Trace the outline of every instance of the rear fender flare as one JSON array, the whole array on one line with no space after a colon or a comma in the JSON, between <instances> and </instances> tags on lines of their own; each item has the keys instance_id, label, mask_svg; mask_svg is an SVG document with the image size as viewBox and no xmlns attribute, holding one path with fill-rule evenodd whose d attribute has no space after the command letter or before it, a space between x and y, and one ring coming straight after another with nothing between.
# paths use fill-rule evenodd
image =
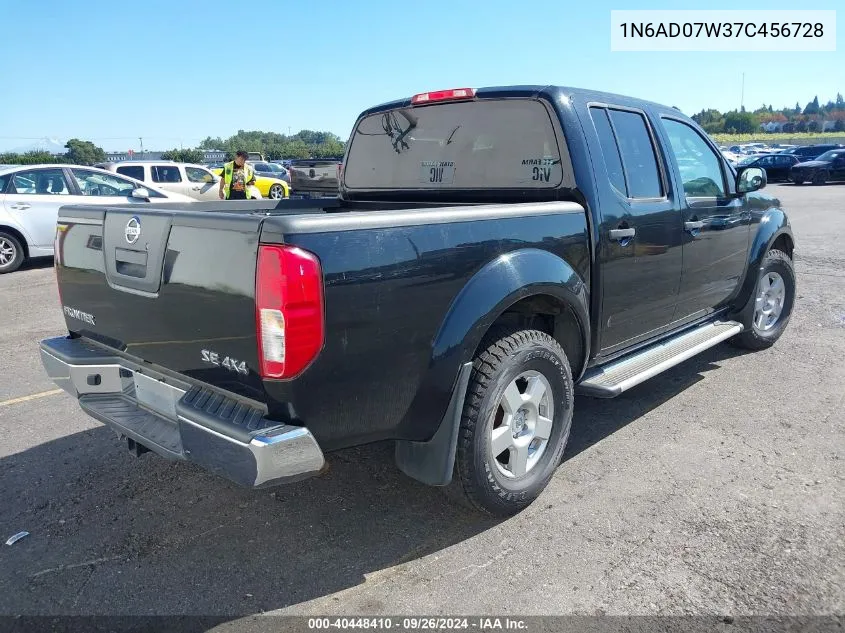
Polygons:
<instances>
[{"instance_id":1,"label":"rear fender flare","mask_svg":"<svg viewBox=\"0 0 845 633\"><path fill-rule=\"evenodd\" d=\"M579 323L586 358L589 354L588 286L568 263L552 253L537 249L523 249L498 256L480 269L454 299L433 342L431 360L427 374L403 424L409 433L427 438L421 441L402 440L396 443L396 462L400 469L411 477L430 485L446 485L451 481L457 437L474 355L490 326L510 307L522 299L536 295L553 296L573 311ZM438 409L440 418L414 416L414 411Z\"/></svg>"},{"instance_id":2,"label":"rear fender flare","mask_svg":"<svg viewBox=\"0 0 845 633\"><path fill-rule=\"evenodd\" d=\"M536 295L546 295L556 298L573 310L580 324L585 345L589 345L588 326L588 296L586 283L565 260L552 253L538 249L522 249L501 255L484 266L472 277L453 301L435 338L432 350L432 368L439 368L441 363L451 360L449 375L454 377L460 364L471 361L484 336L494 322L510 307L524 298Z\"/></svg>"}]
</instances>

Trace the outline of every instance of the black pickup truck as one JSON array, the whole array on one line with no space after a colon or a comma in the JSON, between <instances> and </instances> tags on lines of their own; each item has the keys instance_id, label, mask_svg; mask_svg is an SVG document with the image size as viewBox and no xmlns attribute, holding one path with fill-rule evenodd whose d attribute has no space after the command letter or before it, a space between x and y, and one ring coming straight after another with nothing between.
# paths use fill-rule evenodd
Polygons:
<instances>
[{"instance_id":1,"label":"black pickup truck","mask_svg":"<svg viewBox=\"0 0 845 633\"><path fill-rule=\"evenodd\" d=\"M762 169L747 169L739 178L701 128L675 109L622 96L560 87L523 86L431 92L371 108L357 119L345 157L339 198L137 207L66 206L60 210L55 252L59 292L69 335L42 341L41 354L47 373L91 414L125 437L131 450L190 460L245 486L262 487L319 474L329 450L394 439L397 466L421 483L458 488L476 508L498 515L514 514L539 495L559 465L570 430L575 393L611 398L725 339L754 350L771 346L786 328L794 302L793 234L778 200L758 192L767 183Z\"/></svg>"}]
</instances>

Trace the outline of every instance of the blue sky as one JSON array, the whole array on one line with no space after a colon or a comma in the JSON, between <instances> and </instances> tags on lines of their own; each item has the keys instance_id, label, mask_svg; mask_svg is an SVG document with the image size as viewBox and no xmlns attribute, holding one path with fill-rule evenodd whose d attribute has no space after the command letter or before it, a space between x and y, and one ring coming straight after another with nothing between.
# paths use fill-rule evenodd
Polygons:
<instances>
[{"instance_id":1,"label":"blue sky","mask_svg":"<svg viewBox=\"0 0 845 633\"><path fill-rule=\"evenodd\" d=\"M839 9L837 53L646 53L610 52L610 9L760 9L760 4L712 0L699 4L677 1L592 0L584 3L567 0L434 0L407 2L368 0L314 2L189 0L145 0L141 2L30 0L2 3L0 54L6 74L0 108L0 151L22 146L42 137L91 139L109 151L136 148L141 135L148 150L193 145L206 136L230 136L240 128L295 132L303 128L332 131L346 139L358 112L369 105L431 89L527 83L553 83L618 92L677 106L689 114L708 106L724 110L740 105L741 73L745 72L745 106L804 104L816 94L824 102L845 91L844 5L838 0L814 0L812 9ZM766 0L766 9L800 9L794 1Z\"/></svg>"}]
</instances>

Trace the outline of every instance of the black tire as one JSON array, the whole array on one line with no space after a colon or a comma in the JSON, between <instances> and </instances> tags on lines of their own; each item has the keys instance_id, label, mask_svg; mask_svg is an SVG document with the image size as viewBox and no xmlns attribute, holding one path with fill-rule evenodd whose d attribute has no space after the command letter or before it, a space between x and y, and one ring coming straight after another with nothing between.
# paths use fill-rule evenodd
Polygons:
<instances>
[{"instance_id":1,"label":"black tire","mask_svg":"<svg viewBox=\"0 0 845 633\"><path fill-rule=\"evenodd\" d=\"M285 197L284 192L284 186L277 184L273 184L268 193L269 198L274 199L282 199ZM276 194L274 197L274 193Z\"/></svg>"},{"instance_id":2,"label":"black tire","mask_svg":"<svg viewBox=\"0 0 845 633\"><path fill-rule=\"evenodd\" d=\"M815 175L812 181L812 185L825 185L828 179L828 173L823 171Z\"/></svg>"},{"instance_id":3,"label":"black tire","mask_svg":"<svg viewBox=\"0 0 845 633\"><path fill-rule=\"evenodd\" d=\"M0 254L0 274L12 272L18 269L26 259L24 250L18 238L8 233L0 231L0 250L3 250Z\"/></svg>"},{"instance_id":4,"label":"black tire","mask_svg":"<svg viewBox=\"0 0 845 633\"><path fill-rule=\"evenodd\" d=\"M793 184L798 185L803 185L804 181L804 179L799 177L793 177L792 180Z\"/></svg>"},{"instance_id":5,"label":"black tire","mask_svg":"<svg viewBox=\"0 0 845 633\"><path fill-rule=\"evenodd\" d=\"M550 335L536 330L524 330L510 333L500 332L500 337L478 353L474 361L463 412L458 442L453 483L473 508L495 516L506 517L517 513L533 502L547 485L561 461L570 432L574 400L574 392L570 366L564 351ZM549 395L545 406L553 405L551 430L543 451L535 460L534 465L522 476L508 476L501 471L505 466L497 467L497 459L492 450L492 432L495 425L505 423L498 415L504 392L514 381L522 393L520 376L528 371L538 375L527 380L535 381L541 375L546 381L541 388ZM529 438L534 431L527 422L524 428L529 429Z\"/></svg>"},{"instance_id":6,"label":"black tire","mask_svg":"<svg viewBox=\"0 0 845 633\"><path fill-rule=\"evenodd\" d=\"M742 333L730 339L730 343L738 347L756 351L771 347L783 333L790 319L796 294L796 281L793 262L787 254L781 251L772 249L765 256L751 296L739 316L739 320L745 328ZM755 308L758 291L761 281L770 272L777 273L782 279L786 288L786 292L779 318L771 328L766 330L759 329L755 323Z\"/></svg>"}]
</instances>

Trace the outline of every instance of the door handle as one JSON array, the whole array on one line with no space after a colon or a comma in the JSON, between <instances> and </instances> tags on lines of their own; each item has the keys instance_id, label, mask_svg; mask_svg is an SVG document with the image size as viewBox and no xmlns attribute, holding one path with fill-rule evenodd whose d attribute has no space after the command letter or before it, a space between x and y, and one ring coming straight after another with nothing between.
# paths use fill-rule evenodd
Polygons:
<instances>
[{"instance_id":1,"label":"door handle","mask_svg":"<svg viewBox=\"0 0 845 633\"><path fill-rule=\"evenodd\" d=\"M21 210L25 210L30 208L31 206L30 204L22 203L17 203L11 206L12 209Z\"/></svg>"},{"instance_id":2,"label":"door handle","mask_svg":"<svg viewBox=\"0 0 845 633\"><path fill-rule=\"evenodd\" d=\"M685 230L690 232L694 231L699 230L704 227L704 221L686 221L684 225Z\"/></svg>"},{"instance_id":3,"label":"door handle","mask_svg":"<svg viewBox=\"0 0 845 633\"><path fill-rule=\"evenodd\" d=\"M636 230L635 228L623 228L619 229L611 229L609 232L609 236L611 240L622 240L631 238L635 236Z\"/></svg>"},{"instance_id":4,"label":"door handle","mask_svg":"<svg viewBox=\"0 0 845 633\"><path fill-rule=\"evenodd\" d=\"M201 187L197 186L193 187L192 186L192 190L196 191L200 191L201 189Z\"/></svg>"}]
</instances>

